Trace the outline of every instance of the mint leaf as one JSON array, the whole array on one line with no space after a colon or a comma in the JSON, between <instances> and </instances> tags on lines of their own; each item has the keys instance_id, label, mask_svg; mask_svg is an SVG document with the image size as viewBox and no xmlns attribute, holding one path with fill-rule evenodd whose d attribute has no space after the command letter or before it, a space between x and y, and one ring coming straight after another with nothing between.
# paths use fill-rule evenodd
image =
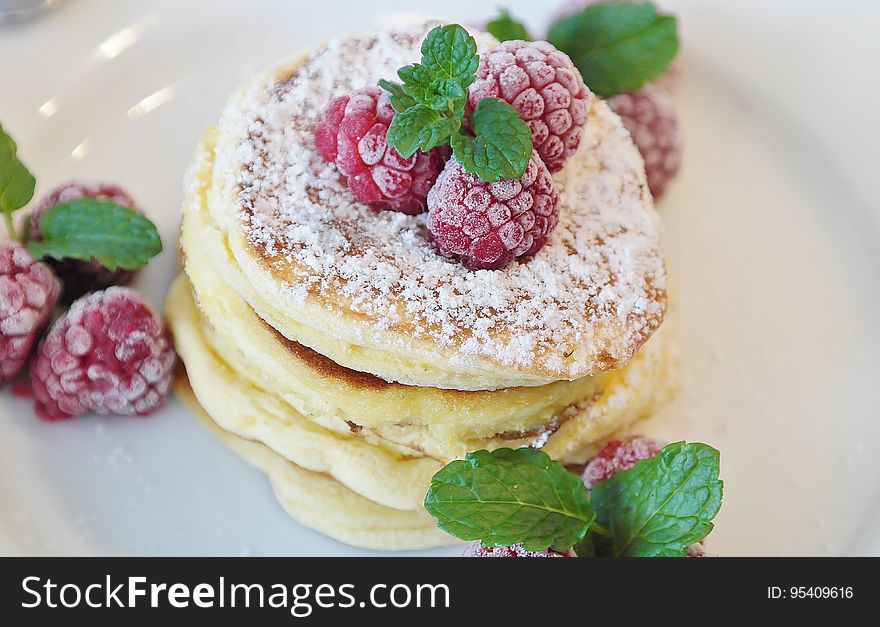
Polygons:
<instances>
[{"instance_id":1,"label":"mint leaf","mask_svg":"<svg viewBox=\"0 0 880 627\"><path fill-rule=\"evenodd\" d=\"M479 59L475 40L463 27L457 24L435 27L429 32L421 46L422 58L422 65L437 78L450 79L459 83L462 89L466 89L475 79Z\"/></svg>"},{"instance_id":2,"label":"mint leaf","mask_svg":"<svg viewBox=\"0 0 880 627\"><path fill-rule=\"evenodd\" d=\"M403 82L402 88L404 93L412 98L418 103L434 108L429 102L436 97L432 85L435 76L426 68L420 64L413 64L408 66L403 67L398 70L398 76Z\"/></svg>"},{"instance_id":3,"label":"mint leaf","mask_svg":"<svg viewBox=\"0 0 880 627\"><path fill-rule=\"evenodd\" d=\"M477 451L447 465L434 475L424 503L427 511L437 519L439 528L463 540L479 540L488 545L508 545L521 542L528 550L552 549L566 551L582 538L594 519L587 492L580 478L568 472L564 466L541 451L525 448L514 450L504 448L493 451Z\"/></svg>"},{"instance_id":4,"label":"mint leaf","mask_svg":"<svg viewBox=\"0 0 880 627\"><path fill-rule=\"evenodd\" d=\"M467 92L456 79L435 79L431 85L432 90L439 104L434 107L440 109L450 109L460 117L463 113Z\"/></svg>"},{"instance_id":5,"label":"mint leaf","mask_svg":"<svg viewBox=\"0 0 880 627\"><path fill-rule=\"evenodd\" d=\"M497 182L499 178L514 179L521 178L529 162L532 153L531 130L511 105L496 98L485 98L477 104L470 118L470 125L476 137L458 134L452 137L451 143L455 157L467 171L488 182Z\"/></svg>"},{"instance_id":6,"label":"mint leaf","mask_svg":"<svg viewBox=\"0 0 880 627\"><path fill-rule=\"evenodd\" d=\"M419 150L426 152L438 146L447 144L452 136L459 132L461 125L461 119L454 117L446 117L427 125L420 129L418 136L418 146Z\"/></svg>"},{"instance_id":7,"label":"mint leaf","mask_svg":"<svg viewBox=\"0 0 880 627\"><path fill-rule=\"evenodd\" d=\"M609 97L619 93L635 91L664 72L678 52L677 22L674 16L657 14L656 7L650 3L621 2L590 5L579 13L559 20L549 30L548 41L571 57L590 89L602 97Z\"/></svg>"},{"instance_id":8,"label":"mint leaf","mask_svg":"<svg viewBox=\"0 0 880 627\"><path fill-rule=\"evenodd\" d=\"M401 84L382 79L378 82L378 86L386 91L390 94L389 99L392 106L397 113L404 111L408 108L417 104L413 98L405 93Z\"/></svg>"},{"instance_id":9,"label":"mint leaf","mask_svg":"<svg viewBox=\"0 0 880 627\"><path fill-rule=\"evenodd\" d=\"M478 103L469 121L473 136L461 134L468 87L475 79L478 60L476 42L462 26L452 25L433 28L422 44L422 62L398 69L402 85L382 80L378 85L389 92L396 114L386 134L388 144L406 158L418 150L426 151L449 142L457 158L466 170L489 182L495 182L501 177L512 179L521 178L532 153L531 132L513 107L497 99L485 99Z\"/></svg>"},{"instance_id":10,"label":"mint leaf","mask_svg":"<svg viewBox=\"0 0 880 627\"><path fill-rule=\"evenodd\" d=\"M513 18L507 9L501 9L499 15L486 23L486 30L497 39L500 41L517 40L523 40L528 41L529 37L525 26L520 22Z\"/></svg>"},{"instance_id":11,"label":"mint leaf","mask_svg":"<svg viewBox=\"0 0 880 627\"><path fill-rule=\"evenodd\" d=\"M35 188L35 178L17 156L17 146L0 124L0 212L8 215L28 204L33 196ZM10 237L14 237L15 233L9 233Z\"/></svg>"},{"instance_id":12,"label":"mint leaf","mask_svg":"<svg viewBox=\"0 0 880 627\"><path fill-rule=\"evenodd\" d=\"M398 72L398 76L403 80L402 91L417 104L421 104L436 110L447 111L453 111L457 109L456 105L460 102L462 111L466 94L465 90L457 80L448 78L438 78L424 66L419 64L414 64L401 68Z\"/></svg>"},{"instance_id":13,"label":"mint leaf","mask_svg":"<svg viewBox=\"0 0 880 627\"><path fill-rule=\"evenodd\" d=\"M437 27L430 31L422 45L422 62L400 68L397 73L402 82L400 86L388 81L380 81L379 86L389 92L396 112L402 112L412 106L418 104L462 118L467 88L475 78L478 61L476 42L464 28L456 24L446 26Z\"/></svg>"},{"instance_id":14,"label":"mint leaf","mask_svg":"<svg viewBox=\"0 0 880 627\"><path fill-rule=\"evenodd\" d=\"M602 556L685 556L687 546L704 538L713 529L712 520L721 507L723 484L719 479L719 452L706 444L678 442L664 447L658 455L640 461L628 470L619 472L594 486L591 495L597 523L611 532L610 539L592 533L590 539L595 554ZM583 544L585 550L590 550L588 542Z\"/></svg>"},{"instance_id":15,"label":"mint leaf","mask_svg":"<svg viewBox=\"0 0 880 627\"><path fill-rule=\"evenodd\" d=\"M404 157L409 157L417 150L426 151L449 142L461 128L467 96L467 88L474 80L478 62L476 42L462 26L452 25L437 27L430 31L422 45L422 62L400 68L397 73L403 84L380 80L378 85L390 94L390 100L396 114L386 134L388 145L394 148Z\"/></svg>"},{"instance_id":16,"label":"mint leaf","mask_svg":"<svg viewBox=\"0 0 880 627\"><path fill-rule=\"evenodd\" d=\"M387 132L386 136L388 144L392 146L406 159L418 150L427 151L439 145L445 144L451 135L458 132L461 123L459 118L443 117L440 113L424 105L416 105L394 116Z\"/></svg>"},{"instance_id":17,"label":"mint leaf","mask_svg":"<svg viewBox=\"0 0 880 627\"><path fill-rule=\"evenodd\" d=\"M83 197L67 203L61 203L47 209L40 219L41 241L30 241L27 246L34 257L72 258L86 261L94 259L110 270L123 269L134 270L146 265L150 258L162 251L162 245L158 232L151 221L132 210L109 201Z\"/></svg>"}]
</instances>

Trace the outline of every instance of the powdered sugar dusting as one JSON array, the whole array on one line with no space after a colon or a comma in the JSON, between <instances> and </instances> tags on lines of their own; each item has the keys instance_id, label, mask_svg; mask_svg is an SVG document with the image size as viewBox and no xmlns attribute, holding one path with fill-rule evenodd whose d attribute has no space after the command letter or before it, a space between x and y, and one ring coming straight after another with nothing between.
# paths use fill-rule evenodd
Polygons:
<instances>
[{"instance_id":1,"label":"powdered sugar dusting","mask_svg":"<svg viewBox=\"0 0 880 627\"><path fill-rule=\"evenodd\" d=\"M241 224L250 243L264 256L276 276L286 277L285 288L298 300L314 296L368 320L378 332L397 331L404 336L431 339L454 359L485 358L501 363L543 369L564 379L614 367L626 361L660 324L665 308L665 271L659 252L658 220L645 190L642 164L618 118L602 103L594 103L581 149L554 178L561 197L559 224L545 247L533 259L498 270L472 271L439 255L427 236L424 217L377 211L355 201L337 170L322 159L314 146L314 130L331 98L394 76L397 68L419 59L419 46L431 24L404 33L392 32L334 41L317 51L289 77L258 81L236 108L227 111L222 124L244 125L238 150ZM493 44L487 35L475 35L482 51Z\"/></svg>"}]
</instances>

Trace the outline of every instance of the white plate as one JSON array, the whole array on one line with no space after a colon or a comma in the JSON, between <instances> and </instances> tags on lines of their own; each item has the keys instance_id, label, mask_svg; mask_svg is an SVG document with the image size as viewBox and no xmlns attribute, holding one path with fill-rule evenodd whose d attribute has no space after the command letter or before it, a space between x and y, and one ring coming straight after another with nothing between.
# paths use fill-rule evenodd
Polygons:
<instances>
[{"instance_id":1,"label":"white plate","mask_svg":"<svg viewBox=\"0 0 880 627\"><path fill-rule=\"evenodd\" d=\"M675 404L647 427L653 434L711 442L721 449L727 496L710 547L717 554L880 554L880 458L873 450L880 437L880 338L875 320L880 302L880 213L875 196L878 81L863 60L880 58L875 31L877 6L866 2L822 3L667 1L682 15L684 80L678 94L686 146L684 173L662 202L685 369L685 388ZM160 305L173 273L181 178L202 129L216 118L226 95L252 72L343 30L364 30L393 19L398 2L162 1L147 3L71 0L39 22L0 27L0 54L4 69L0 119L19 142L21 155L38 175L40 192L69 178L109 179L126 185L159 224L168 249L144 273L138 286ZM36 422L27 403L4 394L0 400L0 552L7 554L363 554L296 525L277 506L265 481L200 427L176 400L148 420L88 417L56 425ZM447 0L439 6L448 17L472 22L493 12L498 0ZM536 26L546 21L545 2L508 2ZM407 2L407 11L437 12L437 2Z\"/></svg>"}]
</instances>

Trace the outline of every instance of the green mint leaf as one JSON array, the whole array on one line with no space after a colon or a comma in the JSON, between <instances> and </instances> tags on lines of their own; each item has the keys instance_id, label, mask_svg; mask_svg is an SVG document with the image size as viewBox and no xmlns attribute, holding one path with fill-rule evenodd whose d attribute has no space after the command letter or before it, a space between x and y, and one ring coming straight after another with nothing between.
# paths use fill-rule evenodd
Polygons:
<instances>
[{"instance_id":1,"label":"green mint leaf","mask_svg":"<svg viewBox=\"0 0 880 627\"><path fill-rule=\"evenodd\" d=\"M521 178L529 162L532 152L531 131L513 107L507 103L495 98L484 98L477 105L471 115L470 124L475 136L453 135L451 143L455 157L467 171L488 182L497 182L499 178L512 179Z\"/></svg>"},{"instance_id":2,"label":"green mint leaf","mask_svg":"<svg viewBox=\"0 0 880 627\"><path fill-rule=\"evenodd\" d=\"M461 25L453 25L433 28L422 44L422 62L399 68L398 75L403 84L382 80L378 85L389 92L391 103L396 113L387 133L387 143L405 157L409 157L417 150L427 151L435 147L446 144L460 131L467 97L467 86L473 82L478 63L476 42Z\"/></svg>"},{"instance_id":3,"label":"green mint leaf","mask_svg":"<svg viewBox=\"0 0 880 627\"><path fill-rule=\"evenodd\" d=\"M389 93L389 100L396 113L402 112L411 107L417 104L415 100L404 92L401 84L382 79L378 82L378 86Z\"/></svg>"},{"instance_id":4,"label":"green mint leaf","mask_svg":"<svg viewBox=\"0 0 880 627\"><path fill-rule=\"evenodd\" d=\"M706 444L678 442L664 447L658 455L638 462L632 468L617 473L594 486L591 493L592 505L596 513L596 523L611 531L610 539L590 533L595 554L602 556L685 556L687 546L704 538L713 529L712 520L721 507L723 484L719 479L719 452Z\"/></svg>"},{"instance_id":5,"label":"green mint leaf","mask_svg":"<svg viewBox=\"0 0 880 627\"><path fill-rule=\"evenodd\" d=\"M580 558L598 557L595 540L597 535L591 530L573 547L576 556Z\"/></svg>"},{"instance_id":6,"label":"green mint leaf","mask_svg":"<svg viewBox=\"0 0 880 627\"><path fill-rule=\"evenodd\" d=\"M28 248L35 257L72 258L86 261L94 259L110 270L123 269L134 270L145 266L150 258L162 251L161 240L154 223L130 209L105 200L84 197L69 202L55 205L46 210L40 219L41 241L29 241Z\"/></svg>"},{"instance_id":7,"label":"green mint leaf","mask_svg":"<svg viewBox=\"0 0 880 627\"><path fill-rule=\"evenodd\" d=\"M426 152L438 146L447 144L452 136L458 133L461 126L461 119L457 117L444 117L437 121L429 124L420 129L418 137L418 149L424 152Z\"/></svg>"},{"instance_id":8,"label":"green mint leaf","mask_svg":"<svg viewBox=\"0 0 880 627\"><path fill-rule=\"evenodd\" d=\"M419 136L422 128L438 123L443 119L440 113L424 105L416 105L394 116L386 134L386 138L388 145L394 148L406 159L419 149Z\"/></svg>"},{"instance_id":9,"label":"green mint leaf","mask_svg":"<svg viewBox=\"0 0 880 627\"><path fill-rule=\"evenodd\" d=\"M456 103L461 102L463 108L466 92L460 83L454 79L437 77L424 66L419 64L402 67L398 72L398 76L404 81L401 87L402 92L416 103L424 105L439 111L450 111L457 108Z\"/></svg>"},{"instance_id":10,"label":"green mint leaf","mask_svg":"<svg viewBox=\"0 0 880 627\"><path fill-rule=\"evenodd\" d=\"M549 30L548 41L571 57L589 88L602 97L609 97L619 93L635 91L664 72L678 52L677 22L674 16L658 14L654 5L650 3L617 2L590 5L581 12L557 21Z\"/></svg>"},{"instance_id":11,"label":"green mint leaf","mask_svg":"<svg viewBox=\"0 0 880 627\"><path fill-rule=\"evenodd\" d=\"M479 60L476 43L473 37L461 26L456 24L435 27L428 34L421 47L422 57L422 64L435 78L450 79L459 83L462 89L466 89L475 79Z\"/></svg>"},{"instance_id":12,"label":"green mint leaf","mask_svg":"<svg viewBox=\"0 0 880 627\"><path fill-rule=\"evenodd\" d=\"M433 28L422 44L422 62L400 68L397 72L402 84L381 80L378 85L390 94L390 100L396 114L387 132L387 142L405 157L409 157L417 150L427 151L435 147L446 144L460 131L467 97L467 87L473 82L478 63L476 42L461 25L453 25Z\"/></svg>"},{"instance_id":13,"label":"green mint leaf","mask_svg":"<svg viewBox=\"0 0 880 627\"><path fill-rule=\"evenodd\" d=\"M432 90L437 96L438 101L443 104L434 108L449 108L449 103L453 103L453 108L457 108L456 104L460 102L463 112L463 108L466 98L467 92L456 79L435 79L431 85Z\"/></svg>"},{"instance_id":14,"label":"green mint leaf","mask_svg":"<svg viewBox=\"0 0 880 627\"><path fill-rule=\"evenodd\" d=\"M441 529L463 540L480 540L488 546L521 543L529 550L553 549L561 551L568 550L584 536L594 519L587 491L579 477L567 471L564 466L541 451L526 448L516 450L502 449L469 453L464 459L450 463L435 474L425 500L425 509L436 518Z\"/></svg>"},{"instance_id":15,"label":"green mint leaf","mask_svg":"<svg viewBox=\"0 0 880 627\"><path fill-rule=\"evenodd\" d=\"M486 23L486 30L497 39L500 41L517 40L523 40L528 41L529 37L525 26L520 22L513 18L507 9L501 9L499 15Z\"/></svg>"},{"instance_id":16,"label":"green mint leaf","mask_svg":"<svg viewBox=\"0 0 880 627\"><path fill-rule=\"evenodd\" d=\"M394 148L406 159L418 150L427 151L437 146L445 144L453 134L457 133L461 124L461 119L452 117L445 117L436 111L424 105L416 105L394 116L387 132L386 137L388 144Z\"/></svg>"},{"instance_id":17,"label":"green mint leaf","mask_svg":"<svg viewBox=\"0 0 880 627\"><path fill-rule=\"evenodd\" d=\"M425 105L434 108L429 102L435 99L437 95L434 91L433 84L435 77L427 68L420 64L414 64L402 67L398 71L398 76L403 82L402 89L404 93L414 99L416 103Z\"/></svg>"},{"instance_id":18,"label":"green mint leaf","mask_svg":"<svg viewBox=\"0 0 880 627\"><path fill-rule=\"evenodd\" d=\"M17 146L0 124L0 213L10 214L28 204L34 195L35 185L35 178L17 156ZM10 237L14 237L15 233L9 233Z\"/></svg>"}]
</instances>

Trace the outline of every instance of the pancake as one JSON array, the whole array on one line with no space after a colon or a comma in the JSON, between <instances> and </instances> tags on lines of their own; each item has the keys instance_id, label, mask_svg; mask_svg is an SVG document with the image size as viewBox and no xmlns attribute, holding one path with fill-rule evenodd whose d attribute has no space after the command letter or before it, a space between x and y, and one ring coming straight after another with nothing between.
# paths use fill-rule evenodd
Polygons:
<instances>
[{"instance_id":1,"label":"pancake","mask_svg":"<svg viewBox=\"0 0 880 627\"><path fill-rule=\"evenodd\" d=\"M394 76L398 67L416 61L429 24L412 30L341 39L258 76L230 98L220 122L214 154L210 182L189 176L188 196L200 196L221 238L223 280L245 299L259 316L282 335L348 369L408 385L461 390L492 390L580 379L619 368L634 356L662 322L665 311L665 269L660 252L659 225L646 184L642 161L620 119L597 98L592 106L580 150L554 178L560 197L560 221L545 247L532 259L497 271L472 271L439 255L426 237L425 218L375 210L356 202L335 168L323 162L314 147L313 130L331 98ZM483 49L494 41L486 35L476 36Z\"/></svg>"},{"instance_id":2,"label":"pancake","mask_svg":"<svg viewBox=\"0 0 880 627\"><path fill-rule=\"evenodd\" d=\"M274 379L268 388L290 396L292 404L302 413L311 416L337 416L361 426L374 427L387 424L391 415L396 423L433 426L437 435L449 439L481 438L501 433L527 432L543 426L572 404L592 396L604 386L607 373L568 382L557 382L539 387L510 388L496 391L457 391L389 383L375 376L348 369L298 343L287 339L262 319L220 276L234 274L235 268L222 253L222 243L217 228L209 223L210 215L196 196L185 204L180 246L186 251L184 267L194 288L199 305L213 327L224 337L234 338L238 350ZM210 162L206 158L192 175L210 179ZM205 136L205 149L198 152L206 157L213 154L210 144L213 134Z\"/></svg>"},{"instance_id":3,"label":"pancake","mask_svg":"<svg viewBox=\"0 0 880 627\"><path fill-rule=\"evenodd\" d=\"M216 350L238 355L234 361L246 363L244 377L259 371L263 387L284 398L296 411L340 432L356 428L361 436L373 434L444 461L463 455L466 451L493 445L496 440L513 446L548 437L572 413L583 415L576 407L605 393L620 377L620 372L605 373L573 382L558 382L544 386L468 392L387 383L377 377L347 369L299 344L286 339L262 320L240 296L220 279L224 259L209 242L217 240L217 230L202 219L206 214L197 203L186 203L180 241L187 253L183 263L208 326L223 340ZM665 354L669 344L659 338L641 358L658 366L641 368L652 373L635 399L641 399L609 421L613 425L628 424L660 404L673 386ZM597 433L592 428L578 436L583 444L590 444L609 429Z\"/></svg>"},{"instance_id":4,"label":"pancake","mask_svg":"<svg viewBox=\"0 0 880 627\"><path fill-rule=\"evenodd\" d=\"M340 542L361 548L375 550L413 550L455 544L460 542L436 528L435 521L423 511L404 511L381 506L357 494L326 475L302 469L261 444L246 440L225 431L215 424L201 406L189 387L186 375L182 372L175 382L175 392L203 424L222 439L226 445L250 464L265 473L269 479L278 502L289 515L300 523Z\"/></svg>"},{"instance_id":5,"label":"pancake","mask_svg":"<svg viewBox=\"0 0 880 627\"><path fill-rule=\"evenodd\" d=\"M258 387L245 373L253 371L228 350L218 354L208 343L202 321L191 297L187 281L181 277L173 284L165 307L181 358L187 369L189 384L204 411L222 428L245 439L262 442L302 468L331 476L340 483L371 500L392 508L408 510L420 509L430 478L441 467L436 461L423 457L408 457L390 447L378 446L354 435L346 428L342 433L329 430L307 419L281 400Z\"/></svg>"},{"instance_id":6,"label":"pancake","mask_svg":"<svg viewBox=\"0 0 880 627\"><path fill-rule=\"evenodd\" d=\"M568 408L557 419L554 428L514 438L504 437L453 442L444 447L430 440L421 430L391 425L384 429L353 429L345 419L326 417L321 420L300 414L286 396L270 392L273 381L264 378L268 369L251 362L220 333L214 332L195 306L187 279L183 275L174 282L165 310L172 326L181 360L187 365L191 385L204 408L221 427L244 438L261 442L305 469L328 474L352 490L390 508L419 509L432 475L441 467L437 460L447 461L470 450L527 445L540 446L552 456L568 464L584 463L602 442L652 412L668 400L674 388L672 351L663 331L655 335L639 355L613 377L603 391Z\"/></svg>"},{"instance_id":7,"label":"pancake","mask_svg":"<svg viewBox=\"0 0 880 627\"><path fill-rule=\"evenodd\" d=\"M355 201L334 166L324 163L314 147L313 130L331 98L394 75L397 68L418 59L421 41L433 23L406 31L337 40L260 75L230 98L218 127L207 130L187 175L180 243L183 270L169 293L165 309L186 374L177 384L178 393L216 434L269 477L278 500L294 519L341 541L366 548L424 548L454 541L437 530L422 505L431 477L444 464L473 450L531 446L566 464L585 464L602 444L665 404L675 388L675 358L666 315L666 275L659 244L659 228L640 158L619 118L599 99L593 101L582 146L553 179L560 194L560 223L538 255L496 271L472 271L439 255L426 236L425 217L373 210ZM495 43L487 34L475 35L481 48Z\"/></svg>"}]
</instances>

